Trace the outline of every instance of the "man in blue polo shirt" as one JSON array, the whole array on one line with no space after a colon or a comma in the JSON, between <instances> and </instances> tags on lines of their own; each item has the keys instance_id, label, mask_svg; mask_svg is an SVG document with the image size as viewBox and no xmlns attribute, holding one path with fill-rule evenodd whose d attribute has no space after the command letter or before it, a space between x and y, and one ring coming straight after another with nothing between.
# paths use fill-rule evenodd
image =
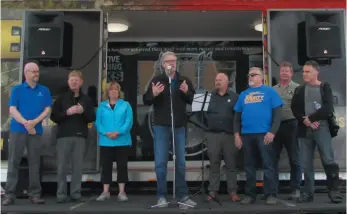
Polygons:
<instances>
[{"instance_id":1,"label":"man in blue polo shirt","mask_svg":"<svg viewBox=\"0 0 347 215\"><path fill-rule=\"evenodd\" d=\"M277 202L276 195L277 197L277 179L274 162L276 158L272 144L275 135L279 127L281 120L283 101L274 89L268 86L263 86L264 74L260 68L254 67L250 69L248 76L249 78L249 88L241 93L237 102L234 108L235 112L234 123L234 128L235 144L237 148L243 147L244 153L244 167L246 175L246 184L245 191L246 197L240 203L247 204L255 203L256 195L256 180L257 154L259 150L263 162L264 170L264 192L266 200L266 204L276 204Z\"/></svg>"},{"instance_id":2,"label":"man in blue polo shirt","mask_svg":"<svg viewBox=\"0 0 347 215\"><path fill-rule=\"evenodd\" d=\"M5 190L5 197L1 205L9 205L14 203L15 199L15 194L18 178L18 170L20 162L24 152L25 146L27 149L27 155L29 167L29 186L28 193L30 201L34 204L43 204L44 200L40 198L41 194L41 188L39 176L40 156L40 152L41 148L40 139L43 130L42 121L46 118L50 111L50 107L52 104L52 99L51 94L48 88L38 83L39 77L39 68L37 64L31 62L26 64L24 68L25 82L16 86L12 90L9 104L10 112L12 118L10 126L10 134L8 158L8 168L6 185Z\"/></svg>"}]
</instances>

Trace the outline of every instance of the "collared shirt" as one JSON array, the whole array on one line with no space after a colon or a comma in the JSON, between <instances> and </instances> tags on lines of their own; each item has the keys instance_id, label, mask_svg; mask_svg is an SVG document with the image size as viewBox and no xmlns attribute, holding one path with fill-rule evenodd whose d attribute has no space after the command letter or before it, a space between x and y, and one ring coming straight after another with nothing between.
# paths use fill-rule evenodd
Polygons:
<instances>
[{"instance_id":1,"label":"collared shirt","mask_svg":"<svg viewBox=\"0 0 347 215\"><path fill-rule=\"evenodd\" d=\"M27 120L33 120L39 116L43 112L46 107L50 107L52 104L52 99L50 91L47 87L40 84L38 84L33 88L30 87L27 82L22 83L12 88L11 96L9 102L9 106L15 106L21 115ZM13 118L11 119L10 130L12 132L22 132L27 133L27 131L23 125ZM42 134L43 129L42 126L42 121L35 126L36 134Z\"/></svg>"},{"instance_id":2,"label":"collared shirt","mask_svg":"<svg viewBox=\"0 0 347 215\"><path fill-rule=\"evenodd\" d=\"M282 99L284 103L283 108L283 120L293 119L295 118L292 112L291 107L291 101L294 94L295 89L300 85L293 81L291 81L287 86L283 87L280 86L280 84L278 84L273 87L278 94L279 94Z\"/></svg>"},{"instance_id":3,"label":"collared shirt","mask_svg":"<svg viewBox=\"0 0 347 215\"><path fill-rule=\"evenodd\" d=\"M207 121L206 123L209 130L213 132L222 132L233 133L233 125L234 113L233 109L235 104L236 103L238 98L238 94L234 92L229 90L226 94L222 96L216 92L211 93L211 97L207 113L206 112L206 117Z\"/></svg>"}]
</instances>

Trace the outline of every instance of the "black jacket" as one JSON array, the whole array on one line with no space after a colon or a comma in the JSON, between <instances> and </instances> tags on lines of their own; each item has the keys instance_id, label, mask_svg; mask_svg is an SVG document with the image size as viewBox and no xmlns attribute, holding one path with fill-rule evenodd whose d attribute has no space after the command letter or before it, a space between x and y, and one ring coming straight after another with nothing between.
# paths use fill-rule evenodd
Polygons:
<instances>
[{"instance_id":1,"label":"black jacket","mask_svg":"<svg viewBox=\"0 0 347 215\"><path fill-rule=\"evenodd\" d=\"M298 136L301 137L305 137L307 128L304 124L303 121L304 121L303 117L305 116L305 85L301 85L295 89L294 94L292 99L291 108L293 114L298 121ZM322 101L322 107L314 113L309 116L308 117L311 122L313 122L323 120L328 120L329 116L333 113L334 109L333 104L333 96L331 88L329 84L328 83L324 83L321 87L321 92L323 92Z\"/></svg>"},{"instance_id":2,"label":"black jacket","mask_svg":"<svg viewBox=\"0 0 347 215\"><path fill-rule=\"evenodd\" d=\"M143 97L143 101L145 105L153 105L154 109L154 125L171 126L171 116L170 92L170 88L169 80L166 74L164 73L154 77L149 84L147 89ZM174 121L175 127L180 127L185 126L187 121L186 106L188 104L192 104L193 99L195 92L191 81L186 77L182 76L177 73L177 80L174 88L172 92L173 94L173 105ZM152 90L152 83L156 84L158 81L164 85L164 91L159 94L158 96L154 97ZM188 92L185 94L179 89L184 80L188 86Z\"/></svg>"},{"instance_id":3,"label":"black jacket","mask_svg":"<svg viewBox=\"0 0 347 215\"><path fill-rule=\"evenodd\" d=\"M66 137L82 137L87 138L88 134L88 123L95 121L96 117L94 107L91 99L86 95L81 92L78 101L74 98L74 93L69 90L69 91L60 95L55 101L52 107L51 117L50 115L51 120L57 124L57 138ZM84 110L82 114L76 114L68 116L66 112L72 106L77 104L77 103L81 104Z\"/></svg>"}]
</instances>

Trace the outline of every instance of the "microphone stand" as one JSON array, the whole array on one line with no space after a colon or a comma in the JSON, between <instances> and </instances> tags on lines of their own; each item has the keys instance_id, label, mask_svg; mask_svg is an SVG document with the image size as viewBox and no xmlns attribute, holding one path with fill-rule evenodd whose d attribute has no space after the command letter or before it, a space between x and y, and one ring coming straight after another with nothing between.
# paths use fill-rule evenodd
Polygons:
<instances>
[{"instance_id":1,"label":"microphone stand","mask_svg":"<svg viewBox=\"0 0 347 215\"><path fill-rule=\"evenodd\" d=\"M170 102L171 120L171 125L172 141L173 165L173 176L174 174L173 181L173 193L172 200L167 202L168 205L176 205L174 206L184 205L189 207L194 208L194 206L178 201L177 202L176 195L176 160L175 141L175 132L173 107L172 94L172 90L171 81L172 83L171 77L172 76L168 75L169 80L170 96ZM151 208L161 207L162 206L167 204L165 203L161 204L159 204L151 206ZM168 73L171 74L171 73L172 72Z\"/></svg>"},{"instance_id":2,"label":"microphone stand","mask_svg":"<svg viewBox=\"0 0 347 215\"><path fill-rule=\"evenodd\" d=\"M220 201L219 201L215 198L209 194L210 193L206 191L204 186L205 182L204 177L205 173L204 156L205 152L204 151L204 142L207 142L207 138L205 137L201 143L201 165L201 186L200 190L191 196L191 197L195 196L199 194L203 194L205 199L207 199L207 196L211 198L213 201L217 202L220 206L222 205ZM204 95L204 101L203 99L202 107L200 111L201 121L201 125L200 125L197 123L190 121L190 122L204 130L206 132L208 132L208 127L207 129L204 125L204 109L206 102L207 97L208 95L208 91L206 91Z\"/></svg>"}]
</instances>

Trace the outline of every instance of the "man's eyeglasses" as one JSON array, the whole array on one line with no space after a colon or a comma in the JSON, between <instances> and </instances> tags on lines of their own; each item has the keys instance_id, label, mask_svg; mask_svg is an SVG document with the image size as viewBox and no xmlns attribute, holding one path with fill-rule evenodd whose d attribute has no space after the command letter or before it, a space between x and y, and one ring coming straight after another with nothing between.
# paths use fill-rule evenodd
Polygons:
<instances>
[{"instance_id":1,"label":"man's eyeglasses","mask_svg":"<svg viewBox=\"0 0 347 215\"><path fill-rule=\"evenodd\" d=\"M173 64L177 62L177 60L165 60L164 63L170 63L168 64L172 63Z\"/></svg>"},{"instance_id":2,"label":"man's eyeglasses","mask_svg":"<svg viewBox=\"0 0 347 215\"><path fill-rule=\"evenodd\" d=\"M248 77L254 77L260 74L251 73L253 74L248 74Z\"/></svg>"}]
</instances>

